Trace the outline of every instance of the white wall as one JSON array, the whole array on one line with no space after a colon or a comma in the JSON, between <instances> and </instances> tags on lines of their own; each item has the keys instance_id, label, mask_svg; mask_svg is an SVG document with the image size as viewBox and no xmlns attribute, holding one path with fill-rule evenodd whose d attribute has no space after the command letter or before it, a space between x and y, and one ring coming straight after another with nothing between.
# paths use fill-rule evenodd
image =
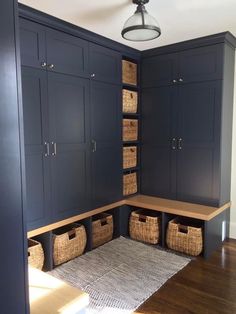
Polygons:
<instances>
[{"instance_id":1,"label":"white wall","mask_svg":"<svg viewBox=\"0 0 236 314\"><path fill-rule=\"evenodd\" d=\"M231 214L230 233L230 237L236 239L236 61L235 63L235 77L234 96L234 105L233 124L233 135L232 154L232 162L231 181L231 201L232 199Z\"/></svg>"}]
</instances>

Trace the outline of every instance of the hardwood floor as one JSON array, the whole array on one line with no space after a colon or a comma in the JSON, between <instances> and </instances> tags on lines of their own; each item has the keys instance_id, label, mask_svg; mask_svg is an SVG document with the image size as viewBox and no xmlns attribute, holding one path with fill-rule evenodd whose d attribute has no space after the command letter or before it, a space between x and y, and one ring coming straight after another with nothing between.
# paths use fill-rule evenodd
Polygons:
<instances>
[{"instance_id":1,"label":"hardwood floor","mask_svg":"<svg viewBox=\"0 0 236 314\"><path fill-rule=\"evenodd\" d=\"M236 314L236 240L231 239L224 242L223 247L217 251L206 261L201 258L192 261L181 271L173 277L157 292L142 305L135 313L140 314L185 314L189 313L204 314Z\"/></svg>"}]
</instances>

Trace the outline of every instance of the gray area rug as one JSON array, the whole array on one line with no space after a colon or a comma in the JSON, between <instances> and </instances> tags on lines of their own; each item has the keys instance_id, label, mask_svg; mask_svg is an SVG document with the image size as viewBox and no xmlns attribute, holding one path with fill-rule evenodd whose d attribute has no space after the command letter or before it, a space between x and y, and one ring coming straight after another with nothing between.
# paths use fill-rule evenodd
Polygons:
<instances>
[{"instance_id":1,"label":"gray area rug","mask_svg":"<svg viewBox=\"0 0 236 314\"><path fill-rule=\"evenodd\" d=\"M154 248L151 246L121 237L54 269L50 274L68 283L89 293L90 299L90 304L86 313L91 314L127 314L132 313L136 309L156 291L171 277L179 271L189 263L191 259L168 252Z\"/></svg>"}]
</instances>

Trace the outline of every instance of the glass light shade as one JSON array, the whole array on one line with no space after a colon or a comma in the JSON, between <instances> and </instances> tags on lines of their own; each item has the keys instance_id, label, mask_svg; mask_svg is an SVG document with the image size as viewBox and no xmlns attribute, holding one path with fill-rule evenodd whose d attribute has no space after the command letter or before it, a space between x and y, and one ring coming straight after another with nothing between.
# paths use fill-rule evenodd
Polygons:
<instances>
[{"instance_id":1,"label":"glass light shade","mask_svg":"<svg viewBox=\"0 0 236 314\"><path fill-rule=\"evenodd\" d=\"M139 6L137 10L125 23L122 31L122 35L125 39L133 41L145 41L154 39L160 36L161 35L161 31L158 23L155 18L150 15L149 15L144 6Z\"/></svg>"}]
</instances>

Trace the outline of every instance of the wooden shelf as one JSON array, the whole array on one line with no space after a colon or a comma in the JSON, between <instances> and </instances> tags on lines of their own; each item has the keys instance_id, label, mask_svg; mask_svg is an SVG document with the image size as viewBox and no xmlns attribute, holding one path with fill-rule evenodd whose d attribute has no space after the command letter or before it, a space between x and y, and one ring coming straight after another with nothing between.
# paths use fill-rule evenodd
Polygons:
<instances>
[{"instance_id":1,"label":"wooden shelf","mask_svg":"<svg viewBox=\"0 0 236 314\"><path fill-rule=\"evenodd\" d=\"M123 145L130 144L136 144L136 145L140 144L140 141L123 141Z\"/></svg>"},{"instance_id":2,"label":"wooden shelf","mask_svg":"<svg viewBox=\"0 0 236 314\"><path fill-rule=\"evenodd\" d=\"M135 117L136 118L140 117L140 114L138 113L124 113L123 111L122 115L123 113L123 116L131 117Z\"/></svg>"},{"instance_id":3,"label":"wooden shelf","mask_svg":"<svg viewBox=\"0 0 236 314\"><path fill-rule=\"evenodd\" d=\"M126 204L132 206L148 209L150 209L158 211L182 216L187 217L208 221L218 215L225 210L230 207L231 203L230 202L218 208L209 206L202 205L190 203L178 201L143 195L138 195L133 197L126 199Z\"/></svg>"},{"instance_id":4,"label":"wooden shelf","mask_svg":"<svg viewBox=\"0 0 236 314\"><path fill-rule=\"evenodd\" d=\"M138 171L141 169L137 166L135 167L123 169L123 172Z\"/></svg>"},{"instance_id":5,"label":"wooden shelf","mask_svg":"<svg viewBox=\"0 0 236 314\"><path fill-rule=\"evenodd\" d=\"M123 83L122 82L123 88L124 89L133 90L134 91L138 91L139 89L140 88L136 85L134 85Z\"/></svg>"}]
</instances>

